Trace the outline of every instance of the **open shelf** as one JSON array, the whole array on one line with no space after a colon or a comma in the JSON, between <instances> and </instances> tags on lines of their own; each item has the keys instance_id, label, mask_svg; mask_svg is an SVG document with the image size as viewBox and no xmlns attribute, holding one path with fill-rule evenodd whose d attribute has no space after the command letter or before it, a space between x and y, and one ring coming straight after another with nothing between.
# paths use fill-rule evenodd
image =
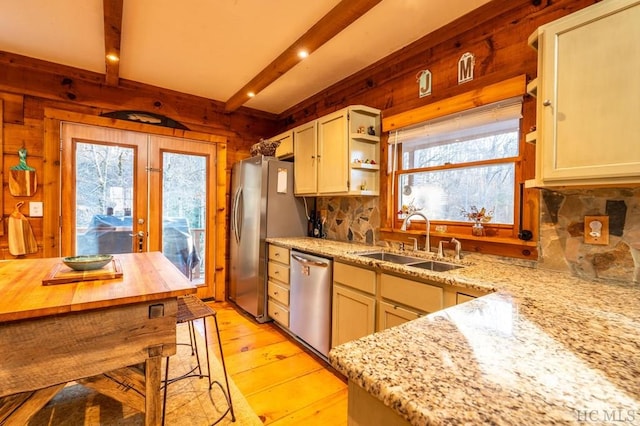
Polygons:
<instances>
[{"instance_id":1,"label":"open shelf","mask_svg":"<svg viewBox=\"0 0 640 426\"><path fill-rule=\"evenodd\" d=\"M380 168L379 164L369 164L365 163L355 162L356 163L351 163L351 167L354 169L358 169L375 170L379 170Z\"/></svg>"},{"instance_id":2,"label":"open shelf","mask_svg":"<svg viewBox=\"0 0 640 426\"><path fill-rule=\"evenodd\" d=\"M373 143L377 143L380 142L380 137L376 135L371 135L364 133L359 133L355 132L350 134L351 139L357 140L363 142Z\"/></svg>"},{"instance_id":3,"label":"open shelf","mask_svg":"<svg viewBox=\"0 0 640 426\"><path fill-rule=\"evenodd\" d=\"M537 97L538 81L537 77L527 84L527 85L526 89L528 94L529 94L534 97Z\"/></svg>"},{"instance_id":4,"label":"open shelf","mask_svg":"<svg viewBox=\"0 0 640 426\"><path fill-rule=\"evenodd\" d=\"M530 132L525 135L525 141L528 143L536 143L537 137L537 130L535 130Z\"/></svg>"}]
</instances>

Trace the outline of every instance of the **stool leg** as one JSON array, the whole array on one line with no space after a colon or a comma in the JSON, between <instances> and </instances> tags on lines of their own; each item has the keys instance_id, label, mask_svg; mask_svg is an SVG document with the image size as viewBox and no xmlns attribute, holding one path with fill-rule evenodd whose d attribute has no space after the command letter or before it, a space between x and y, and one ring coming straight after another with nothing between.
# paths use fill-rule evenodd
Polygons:
<instances>
[{"instance_id":1,"label":"stool leg","mask_svg":"<svg viewBox=\"0 0 640 426\"><path fill-rule=\"evenodd\" d=\"M216 331L220 352L221 363L222 363L225 380L228 400L231 414L232 418L232 422L235 422L235 416L232 403L230 390L227 372L223 352L222 344L220 336L218 324L217 319L217 315L213 315Z\"/></svg>"},{"instance_id":2,"label":"stool leg","mask_svg":"<svg viewBox=\"0 0 640 426\"><path fill-rule=\"evenodd\" d=\"M165 419L166 409L168 384L169 364L169 357L166 357L166 365L165 369L164 388L163 398L162 413L162 418L161 416L162 426L166 425L165 424Z\"/></svg>"},{"instance_id":3,"label":"stool leg","mask_svg":"<svg viewBox=\"0 0 640 426\"><path fill-rule=\"evenodd\" d=\"M195 352L197 364L198 373L200 377L203 377L203 375L200 361L199 352L197 345L197 339L195 339L195 328L193 322L194 321L189 321L190 338L192 332L193 334L192 347L192 356L195 347ZM206 340L206 332L205 334L205 342Z\"/></svg>"},{"instance_id":4,"label":"stool leg","mask_svg":"<svg viewBox=\"0 0 640 426\"><path fill-rule=\"evenodd\" d=\"M194 355L194 345L195 337L193 325L191 321L189 321L188 325L189 331L189 333L191 352L192 350L191 355Z\"/></svg>"},{"instance_id":5,"label":"stool leg","mask_svg":"<svg viewBox=\"0 0 640 426\"><path fill-rule=\"evenodd\" d=\"M205 338L205 349L207 365L207 371L209 382L209 389L212 389L212 385L213 381L211 372L210 367L209 352L208 337L206 321L206 318L203 318L204 340Z\"/></svg>"}]
</instances>

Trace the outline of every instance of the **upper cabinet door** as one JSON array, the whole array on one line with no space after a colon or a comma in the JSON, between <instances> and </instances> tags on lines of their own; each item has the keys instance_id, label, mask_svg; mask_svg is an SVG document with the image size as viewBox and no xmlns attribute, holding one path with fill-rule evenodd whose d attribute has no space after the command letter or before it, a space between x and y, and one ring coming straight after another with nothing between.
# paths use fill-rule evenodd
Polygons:
<instances>
[{"instance_id":1,"label":"upper cabinet door","mask_svg":"<svg viewBox=\"0 0 640 426\"><path fill-rule=\"evenodd\" d=\"M596 4L541 27L538 31L539 67L538 108L537 173L536 182L539 186L621 184L640 182L640 145L636 128L640 110L640 80L634 71L640 69L640 0L611 0Z\"/></svg>"},{"instance_id":2,"label":"upper cabinet door","mask_svg":"<svg viewBox=\"0 0 640 426\"><path fill-rule=\"evenodd\" d=\"M317 180L317 166L318 162L317 157L317 121L313 121L297 127L293 130L294 146L294 175L295 195L315 195L318 189Z\"/></svg>"},{"instance_id":3,"label":"upper cabinet door","mask_svg":"<svg viewBox=\"0 0 640 426\"><path fill-rule=\"evenodd\" d=\"M348 136L347 134L348 110L344 109L322 117L318 121L318 191L320 194L327 193L346 193L348 190L349 171L348 152Z\"/></svg>"},{"instance_id":4,"label":"upper cabinet door","mask_svg":"<svg viewBox=\"0 0 640 426\"><path fill-rule=\"evenodd\" d=\"M366 106L356 105L332 113L293 129L295 195L379 195L380 129L380 111Z\"/></svg>"},{"instance_id":5,"label":"upper cabinet door","mask_svg":"<svg viewBox=\"0 0 640 426\"><path fill-rule=\"evenodd\" d=\"M279 146L277 147L275 156L280 159L287 159L292 158L294 154L293 139L293 131L289 130L281 134L269 139L275 142L280 142Z\"/></svg>"}]
</instances>

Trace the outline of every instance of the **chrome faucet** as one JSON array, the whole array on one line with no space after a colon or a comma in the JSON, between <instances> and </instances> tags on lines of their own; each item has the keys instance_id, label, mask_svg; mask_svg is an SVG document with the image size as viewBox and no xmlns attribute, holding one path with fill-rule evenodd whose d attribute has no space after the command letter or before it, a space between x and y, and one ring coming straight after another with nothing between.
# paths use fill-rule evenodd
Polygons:
<instances>
[{"instance_id":1,"label":"chrome faucet","mask_svg":"<svg viewBox=\"0 0 640 426\"><path fill-rule=\"evenodd\" d=\"M409 224L410 226L410 218L416 215L423 217L426 223L426 240L424 249L426 252L430 252L430 240L429 236L430 232L430 222L426 215L422 212L416 211L417 212L410 213L404 220L400 229L402 231L406 231Z\"/></svg>"},{"instance_id":2,"label":"chrome faucet","mask_svg":"<svg viewBox=\"0 0 640 426\"><path fill-rule=\"evenodd\" d=\"M455 245L455 259L457 260L461 260L461 245L460 241L455 238L452 238L450 242L448 242ZM444 253L443 246L444 240L439 241L438 253L438 257L442 258L444 257Z\"/></svg>"}]
</instances>

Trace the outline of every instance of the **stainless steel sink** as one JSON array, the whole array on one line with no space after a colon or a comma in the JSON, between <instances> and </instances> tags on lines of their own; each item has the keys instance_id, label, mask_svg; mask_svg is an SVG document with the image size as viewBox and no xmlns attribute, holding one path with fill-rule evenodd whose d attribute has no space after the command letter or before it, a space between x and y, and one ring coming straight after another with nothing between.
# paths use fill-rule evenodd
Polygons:
<instances>
[{"instance_id":1,"label":"stainless steel sink","mask_svg":"<svg viewBox=\"0 0 640 426\"><path fill-rule=\"evenodd\" d=\"M426 269L438 272L443 272L455 269L461 268L464 266L444 262L434 261L424 261L422 262L409 264L408 266L424 269Z\"/></svg>"},{"instance_id":2,"label":"stainless steel sink","mask_svg":"<svg viewBox=\"0 0 640 426\"><path fill-rule=\"evenodd\" d=\"M360 256L378 260L380 260L400 264L406 264L418 262L422 262L422 259L408 256L400 255L392 253L384 252L375 252L373 253L365 253L359 254Z\"/></svg>"},{"instance_id":3,"label":"stainless steel sink","mask_svg":"<svg viewBox=\"0 0 640 426\"><path fill-rule=\"evenodd\" d=\"M373 252L369 253L358 253L359 256L403 265L440 272L448 271L454 269L462 268L463 266L445 262L431 260L427 260L420 258L385 252Z\"/></svg>"}]
</instances>

